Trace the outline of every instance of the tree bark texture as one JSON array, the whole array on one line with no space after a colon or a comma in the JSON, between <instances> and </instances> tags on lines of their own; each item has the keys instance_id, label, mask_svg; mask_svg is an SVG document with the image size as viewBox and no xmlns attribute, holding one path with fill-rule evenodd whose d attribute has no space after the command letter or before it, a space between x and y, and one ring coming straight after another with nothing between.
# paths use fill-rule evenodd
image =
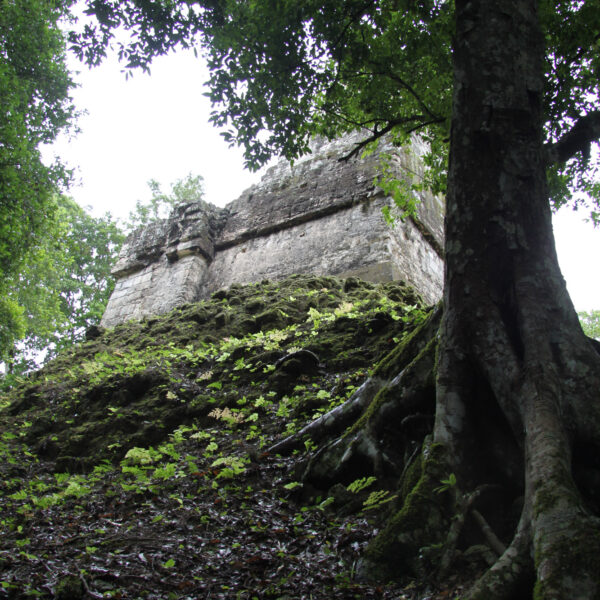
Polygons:
<instances>
[{"instance_id":1,"label":"tree bark texture","mask_svg":"<svg viewBox=\"0 0 600 600\"><path fill-rule=\"evenodd\" d=\"M535 0L457 0L454 58L454 96L446 222L446 276L437 379L437 393L434 441L443 444L459 486L468 491L483 483L506 485L515 477L522 482L523 509L512 543L472 592L471 598L515 598L528 579L528 565L535 564L535 595L536 599L600 598L600 584L593 558L600 548L599 522L581 493L574 470L600 450L600 358L582 333L557 262L546 186L542 104L544 50ZM521 457L521 466L509 465L512 454Z\"/></svg>"},{"instance_id":2,"label":"tree bark texture","mask_svg":"<svg viewBox=\"0 0 600 600\"><path fill-rule=\"evenodd\" d=\"M398 578L408 573L426 578L447 576L457 558L484 543L490 551L481 554L490 566L468 593L468 600L565 600L600 599L597 559L600 545L600 356L582 331L559 268L554 243L546 183L542 109L544 49L535 0L456 0L453 114L446 216L445 279L443 310L437 310L376 367L371 381L345 406L302 432L321 439L334 437L312 457L302 478L321 487L371 474L397 490L397 501L387 522L368 547L358 571L367 578ZM362 415L339 437L357 411ZM281 449L299 442L295 439L283 441Z\"/></svg>"}]
</instances>

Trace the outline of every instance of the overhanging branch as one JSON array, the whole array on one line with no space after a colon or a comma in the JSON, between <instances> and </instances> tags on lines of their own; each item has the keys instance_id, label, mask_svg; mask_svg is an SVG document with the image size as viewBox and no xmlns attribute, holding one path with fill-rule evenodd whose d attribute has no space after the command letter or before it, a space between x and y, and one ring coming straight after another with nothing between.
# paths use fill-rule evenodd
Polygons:
<instances>
[{"instance_id":1,"label":"overhanging branch","mask_svg":"<svg viewBox=\"0 0 600 600\"><path fill-rule=\"evenodd\" d=\"M404 131L409 134L434 124L442 123L445 119L440 117L434 119L428 120L422 115L389 121L386 125L380 128L376 126L372 134L356 144L350 152L339 159L341 161L346 161L356 156L364 147L386 135L395 127L399 125L406 126L411 123L416 123Z\"/></svg>"},{"instance_id":2,"label":"overhanging branch","mask_svg":"<svg viewBox=\"0 0 600 600\"><path fill-rule=\"evenodd\" d=\"M574 156L579 152L583 152L584 157L588 158L590 154L590 146L592 142L600 140L600 111L594 111L578 119L572 128L566 133L554 144L550 144L546 146L548 164L561 163L565 162Z\"/></svg>"}]
</instances>

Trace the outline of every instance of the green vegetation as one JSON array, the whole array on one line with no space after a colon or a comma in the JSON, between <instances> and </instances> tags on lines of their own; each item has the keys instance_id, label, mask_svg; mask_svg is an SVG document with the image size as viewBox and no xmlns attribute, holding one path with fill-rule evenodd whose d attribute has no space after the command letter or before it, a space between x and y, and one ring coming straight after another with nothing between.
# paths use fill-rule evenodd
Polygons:
<instances>
[{"instance_id":1,"label":"green vegetation","mask_svg":"<svg viewBox=\"0 0 600 600\"><path fill-rule=\"evenodd\" d=\"M268 454L269 446L347 400L366 378L370 367L413 330L423 307L417 295L402 283L373 284L330 277L293 276L277 283L266 282L219 291L210 300L181 307L168 315L122 325L62 353L41 370L26 377L2 396L0 454L4 487L0 502L1 524L0 561L4 561L3 586L18 596L49 597L47 589L70 583L65 577L82 577L94 594L152 597L151 588L166 594L173 582L202 596L212 577L231 590L223 596L248 598L271 582L268 595L288 593L308 577L329 597L374 597L377 592L352 580L353 561L395 496L368 473L347 487L357 509L352 515L338 516L341 497L307 491L294 477L295 468L316 446L310 441L288 458ZM304 351L315 353L320 363L289 363ZM134 552L148 559L117 567L115 561ZM58 567L50 572L41 568L50 552ZM51 545L62 536L75 536L68 545ZM315 569L313 554L324 566ZM384 592L393 598L394 585ZM36 577L23 577L33 568Z\"/></svg>"},{"instance_id":2,"label":"green vegetation","mask_svg":"<svg viewBox=\"0 0 600 600\"><path fill-rule=\"evenodd\" d=\"M86 329L100 320L114 284L110 272L115 254L125 237L110 215L99 218L93 217L68 198L58 195L53 201L51 214L28 250L27 258L13 277L4 278L9 290L0 298L0 311L7 316L0 326L0 361L5 363L10 374L20 374L36 365L33 361L36 354L45 351L49 359L61 349L82 339Z\"/></svg>"},{"instance_id":3,"label":"green vegetation","mask_svg":"<svg viewBox=\"0 0 600 600\"><path fill-rule=\"evenodd\" d=\"M41 145L50 143L73 123L76 114L69 95L73 85L65 63L65 41L57 23L64 13L65 3L45 0L23 0L18 2L3 2L0 14L0 141L0 297L4 296L10 284L8 278L13 277L26 259L26 250L36 242L56 207L53 199L59 188L68 181L68 173L58 161L48 166L41 158ZM14 317L15 306L5 302L0 309L4 318L9 310Z\"/></svg>"},{"instance_id":4,"label":"green vegetation","mask_svg":"<svg viewBox=\"0 0 600 600\"><path fill-rule=\"evenodd\" d=\"M166 316L123 325L70 351L65 352L10 393L12 400L10 411L20 419L33 422L25 437L46 455L68 465L72 461L87 468L91 460L123 458L131 447L153 443L168 436L170 426L204 416L212 423L216 419L233 427L243 423L251 437L261 437L257 422L265 410L280 418L282 429L292 434L299 426L294 419L316 417L344 400L348 393L342 388L333 393L325 382L315 387L310 379L319 373L317 366L298 364L291 359L300 350L310 350L326 365L329 372L363 372L394 346L394 340L415 326L408 316L418 313L419 300L411 288L395 283L377 286L354 280L339 281L334 278L295 277L279 283L265 283L216 292L209 301L183 307ZM288 354L290 359L277 368L277 361ZM149 423L139 419L145 414L154 415ZM274 390L280 395L276 403L269 394ZM31 393L38 399L32 405Z\"/></svg>"},{"instance_id":5,"label":"green vegetation","mask_svg":"<svg viewBox=\"0 0 600 600\"><path fill-rule=\"evenodd\" d=\"M583 311L578 313L579 318L583 329L586 334L590 337L595 339L600 340L600 310L594 310L589 312Z\"/></svg>"},{"instance_id":6,"label":"green vegetation","mask_svg":"<svg viewBox=\"0 0 600 600\"><path fill-rule=\"evenodd\" d=\"M108 213L103 217L93 217L66 196L58 195L47 201L47 216L43 229L37 233L24 254L23 259L12 275L6 275L0 283L5 291L0 297L0 363L4 363L5 383L10 383L11 377L22 374L83 338L87 329L99 323L115 283L110 271L127 232L167 216L177 204L203 200L202 177L189 175L172 184L169 194L162 192L159 182L149 181L151 197L147 202L139 201L126 223L117 223Z\"/></svg>"},{"instance_id":7,"label":"green vegetation","mask_svg":"<svg viewBox=\"0 0 600 600\"><path fill-rule=\"evenodd\" d=\"M438 192L445 193L453 78L452 47L456 15L454 2L426 2L306 0L300 3L285 2L276 6L267 0L248 2L200 2L198 11L189 10L188 3L172 2L155 6L129 0L116 4L107 0L97 0L90 9L91 26L75 30L71 36L74 51L90 65L101 61L108 43L117 43L126 69L149 69L152 59L179 47L202 47L210 68L209 96L214 106L211 121L223 128L226 141L244 146L247 165L254 169L278 154L292 159L307 152L309 138L316 133L333 138L345 131L367 128L366 139L375 140L390 132L399 144L406 144L410 132L419 131L431 145L425 159L428 168L422 184ZM547 142L553 143L566 134L579 117L596 112L599 60L597 49L598 13L593 2L554 1L540 3L538 18L546 50L543 100ZM597 222L600 187L597 181L598 159L590 156L589 141L598 139L592 124L581 122L568 147L577 150L548 167L549 196L555 207L572 202L588 206L591 218ZM410 212L419 189L387 177L384 169L379 182ZM119 27L127 29L130 38L120 35Z\"/></svg>"},{"instance_id":8,"label":"green vegetation","mask_svg":"<svg viewBox=\"0 0 600 600\"><path fill-rule=\"evenodd\" d=\"M0 361L12 362L16 355L15 342L25 336L43 338L63 324L59 316L63 309L56 294L47 299L39 290L62 269L55 263L63 261L50 246L49 225L53 234L59 234L60 212L67 202L55 198L69 180L69 173L58 160L50 164L42 159L42 146L50 143L72 126L76 115L70 96L73 83L65 65L65 40L57 24L64 14L66 3L43 0L24 0L20 2L3 2L0 14L0 161ZM36 283L41 274L45 278L41 286ZM35 289L29 289L32 280L36 281ZM61 286L66 283L62 272Z\"/></svg>"}]
</instances>

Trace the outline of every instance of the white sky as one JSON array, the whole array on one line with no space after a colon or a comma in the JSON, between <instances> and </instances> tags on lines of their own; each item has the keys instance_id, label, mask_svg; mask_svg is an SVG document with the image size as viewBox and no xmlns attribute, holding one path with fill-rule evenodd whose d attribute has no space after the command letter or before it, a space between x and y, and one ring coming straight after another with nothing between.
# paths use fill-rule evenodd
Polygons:
<instances>
[{"instance_id":1,"label":"white sky","mask_svg":"<svg viewBox=\"0 0 600 600\"><path fill-rule=\"evenodd\" d=\"M127 81L118 63L111 59L91 71L73 59L71 65L80 72L76 79L81 85L74 93L75 105L88 113L79 119L80 132L73 140L61 139L54 146L54 151L76 171L77 184L69 192L81 206L91 206L94 214L99 215L109 210L115 217L126 218L138 199L145 200L150 196L146 181L157 179L168 192L170 184L190 173L204 176L206 200L221 206L235 199L261 175L244 170L241 149L228 147L216 129L209 124L210 104L203 94L206 71L201 59L196 59L191 52L179 52L159 59L153 63L151 76L139 72ZM600 278L596 260L600 257L600 231L583 222L585 214L563 209L555 220L555 234L560 263L572 298L577 310L600 309Z\"/></svg>"},{"instance_id":2,"label":"white sky","mask_svg":"<svg viewBox=\"0 0 600 600\"><path fill-rule=\"evenodd\" d=\"M144 200L150 197L147 181L156 178L167 192L171 184L190 173L204 176L206 200L221 206L238 197L240 193L259 179L261 175L244 170L241 149L228 147L216 129L209 124L210 103L203 95L206 72L202 61L189 52L181 52L154 60L151 76L138 71L127 81L118 62L114 58L91 70L74 59L69 62L80 73L75 77L80 86L73 94L77 108L88 112L77 121L81 132L71 140L61 139L54 147L57 154L72 167L76 168L77 184L69 192L82 206L91 206L95 215L108 211L117 217L126 218L138 199Z\"/></svg>"}]
</instances>

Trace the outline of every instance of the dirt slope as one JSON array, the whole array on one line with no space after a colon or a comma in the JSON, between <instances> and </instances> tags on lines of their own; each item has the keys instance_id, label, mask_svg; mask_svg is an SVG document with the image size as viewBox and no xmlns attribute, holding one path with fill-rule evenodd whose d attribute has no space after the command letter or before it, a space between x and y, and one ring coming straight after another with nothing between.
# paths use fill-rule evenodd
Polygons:
<instances>
[{"instance_id":1,"label":"dirt slope","mask_svg":"<svg viewBox=\"0 0 600 600\"><path fill-rule=\"evenodd\" d=\"M377 286L356 280L294 276L278 283L265 282L215 293L209 301L183 307L164 317L124 325L103 333L51 363L2 397L0 446L2 479L0 501L0 598L325 598L434 598L426 584L416 582L378 587L359 582L354 577L357 558L380 524L392 494L369 475L327 490L308 489L299 480L298 467L316 446L307 438L302 449L283 457L268 451L271 446L351 397L373 366L423 319L422 302L410 288L396 282Z\"/></svg>"}]
</instances>

